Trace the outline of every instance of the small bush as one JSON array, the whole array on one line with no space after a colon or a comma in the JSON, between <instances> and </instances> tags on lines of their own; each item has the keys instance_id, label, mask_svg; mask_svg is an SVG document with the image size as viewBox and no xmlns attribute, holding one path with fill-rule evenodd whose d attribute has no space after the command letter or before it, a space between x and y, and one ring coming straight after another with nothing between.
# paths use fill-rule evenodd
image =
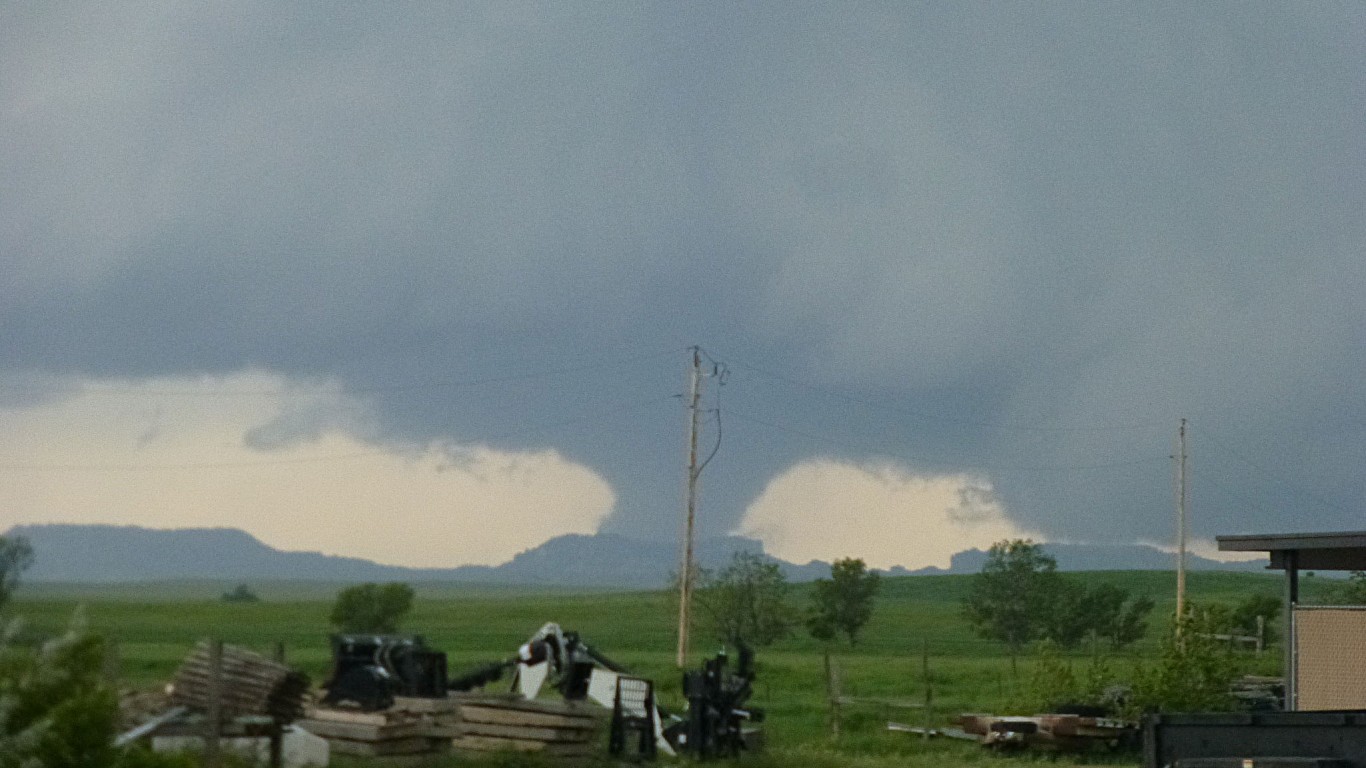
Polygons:
<instances>
[{"instance_id":1,"label":"small bush","mask_svg":"<svg viewBox=\"0 0 1366 768\"><path fill-rule=\"evenodd\" d=\"M223 602L234 603L250 603L259 602L260 597L245 584L239 584L233 590L223 593L221 598Z\"/></svg>"},{"instance_id":2,"label":"small bush","mask_svg":"<svg viewBox=\"0 0 1366 768\"><path fill-rule=\"evenodd\" d=\"M368 583L343 589L338 595L330 615L331 622L345 633L375 633L386 634L396 632L403 618L411 610L415 592L409 585L401 583L378 584Z\"/></svg>"},{"instance_id":3,"label":"small bush","mask_svg":"<svg viewBox=\"0 0 1366 768\"><path fill-rule=\"evenodd\" d=\"M1227 711L1234 709L1236 703L1230 692L1230 685L1239 672L1239 664L1234 652L1227 643L1212 639L1215 630L1226 625L1227 611L1193 609L1179 619L1173 632L1162 644L1158 661L1140 669L1135 676L1133 694L1129 706L1133 714L1145 712L1182 712Z\"/></svg>"},{"instance_id":4,"label":"small bush","mask_svg":"<svg viewBox=\"0 0 1366 768\"><path fill-rule=\"evenodd\" d=\"M35 649L15 646L12 621L0 639L0 768L40 765L46 768L98 768L115 765L118 755L112 745L117 716L117 696L103 681L104 642L100 637L86 632L79 615L66 634Z\"/></svg>"}]
</instances>

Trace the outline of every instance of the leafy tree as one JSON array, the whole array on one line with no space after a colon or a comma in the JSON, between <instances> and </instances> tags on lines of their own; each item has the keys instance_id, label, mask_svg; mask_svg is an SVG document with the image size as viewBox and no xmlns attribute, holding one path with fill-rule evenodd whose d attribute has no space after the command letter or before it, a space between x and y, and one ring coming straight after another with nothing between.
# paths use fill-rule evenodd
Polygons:
<instances>
[{"instance_id":1,"label":"leafy tree","mask_svg":"<svg viewBox=\"0 0 1366 768\"><path fill-rule=\"evenodd\" d=\"M251 590L247 584L243 583L236 586L233 590L223 593L221 598L223 602L236 603L252 603L257 602L261 599L255 592Z\"/></svg>"},{"instance_id":2,"label":"leafy tree","mask_svg":"<svg viewBox=\"0 0 1366 768\"><path fill-rule=\"evenodd\" d=\"M1343 605L1366 605L1366 571L1352 571L1347 579L1329 590L1325 600L1326 604Z\"/></svg>"},{"instance_id":3,"label":"leafy tree","mask_svg":"<svg viewBox=\"0 0 1366 768\"><path fill-rule=\"evenodd\" d=\"M88 768L114 765L117 755L112 745L116 728L117 702L114 691L105 684L102 676L104 645L102 639L86 632L78 615L69 633L35 648L17 646L14 641L15 622L6 625L0 643L0 768L41 765L47 768Z\"/></svg>"},{"instance_id":4,"label":"leafy tree","mask_svg":"<svg viewBox=\"0 0 1366 768\"><path fill-rule=\"evenodd\" d=\"M139 745L116 749L113 744L118 728L118 703L116 693L105 679L104 664L106 649L104 639L87 631L82 614L78 611L66 634L34 646L17 643L18 621L0 622L0 768L191 768L199 763L185 756L154 753Z\"/></svg>"},{"instance_id":5,"label":"leafy tree","mask_svg":"<svg viewBox=\"0 0 1366 768\"><path fill-rule=\"evenodd\" d=\"M699 587L694 595L701 610L701 620L720 642L733 647L743 644L753 647L762 647L789 636L796 621L796 614L787 601L788 585L777 563L765 559L759 554L744 551L735 553L730 564L715 574L701 573Z\"/></svg>"},{"instance_id":6,"label":"leafy tree","mask_svg":"<svg viewBox=\"0 0 1366 768\"><path fill-rule=\"evenodd\" d=\"M1147 631L1147 618L1155 606L1153 599L1146 596L1138 596L1128 602L1102 634L1116 650L1125 648L1143 638Z\"/></svg>"},{"instance_id":7,"label":"leafy tree","mask_svg":"<svg viewBox=\"0 0 1366 768\"><path fill-rule=\"evenodd\" d=\"M1127 590L1111 584L1101 584L1090 588L1069 579L1059 579L1050 600L1051 606L1042 616L1040 635L1066 649L1075 648L1088 637L1106 641L1116 650L1125 647L1142 638L1146 631L1146 619L1155 604L1150 598L1143 596L1133 598Z\"/></svg>"},{"instance_id":8,"label":"leafy tree","mask_svg":"<svg viewBox=\"0 0 1366 768\"><path fill-rule=\"evenodd\" d=\"M982 570L973 577L962 606L965 618L980 636L1005 643L1013 657L1028 643L1043 634L1049 610L1064 587L1056 571L1056 560L1042 549L1041 545L1030 540L1015 539L998 542L992 545Z\"/></svg>"},{"instance_id":9,"label":"leafy tree","mask_svg":"<svg viewBox=\"0 0 1366 768\"><path fill-rule=\"evenodd\" d=\"M1082 585L1074 581L1059 577L1051 580L1048 599L1049 610L1042 610L1034 617L1037 624L1036 636L1061 649L1071 649L1077 647L1088 635L1092 627L1091 610L1108 598L1108 594L1093 595Z\"/></svg>"},{"instance_id":10,"label":"leafy tree","mask_svg":"<svg viewBox=\"0 0 1366 768\"><path fill-rule=\"evenodd\" d=\"M1234 607L1229 617L1230 634L1241 634L1247 636L1256 636L1258 631L1258 617L1262 617L1264 621L1265 640L1269 643L1275 638L1274 625L1282 609L1282 600L1276 596L1268 594L1250 595L1241 603Z\"/></svg>"},{"instance_id":11,"label":"leafy tree","mask_svg":"<svg viewBox=\"0 0 1366 768\"><path fill-rule=\"evenodd\" d=\"M0 610L4 607L12 596L19 583L20 575L32 565L34 558L33 550L27 539L21 536L0 537Z\"/></svg>"},{"instance_id":12,"label":"leafy tree","mask_svg":"<svg viewBox=\"0 0 1366 768\"><path fill-rule=\"evenodd\" d=\"M858 634L872 616L875 598L880 586L879 574L868 570L862 559L846 558L834 561L831 568L831 578L816 580L812 594L812 612L808 620L808 628L815 638L829 642L842 633L849 641L851 646L857 644Z\"/></svg>"},{"instance_id":13,"label":"leafy tree","mask_svg":"<svg viewBox=\"0 0 1366 768\"><path fill-rule=\"evenodd\" d=\"M375 633L384 634L396 632L403 618L411 609L414 598L414 591L409 585L402 583L377 584L368 583L343 589L338 595L330 615L330 621L344 633Z\"/></svg>"},{"instance_id":14,"label":"leafy tree","mask_svg":"<svg viewBox=\"0 0 1366 768\"><path fill-rule=\"evenodd\" d=\"M980 573L973 578L963 605L964 615L980 636L1005 643L1014 657L1027 643L1037 639L1045 639L1064 649L1075 648L1090 636L1105 641L1113 648L1119 649L1132 644L1146 633L1148 616L1154 607L1153 600L1144 596L1134 597L1126 590L1108 583L1090 587L1057 573L1055 559L1043 550L1041 545L1028 540L1006 540L994 544Z\"/></svg>"}]
</instances>

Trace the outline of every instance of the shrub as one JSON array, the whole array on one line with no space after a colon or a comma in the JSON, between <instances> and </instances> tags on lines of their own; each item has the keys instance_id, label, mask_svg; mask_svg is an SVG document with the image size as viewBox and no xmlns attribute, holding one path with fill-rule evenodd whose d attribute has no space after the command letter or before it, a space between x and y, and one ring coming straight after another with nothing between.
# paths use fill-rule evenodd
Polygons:
<instances>
[{"instance_id":1,"label":"shrub","mask_svg":"<svg viewBox=\"0 0 1366 768\"><path fill-rule=\"evenodd\" d=\"M101 637L86 632L79 614L66 634L32 649L14 644L16 622L8 622L0 639L0 768L40 765L46 768L99 768L116 765L120 754L112 746L117 724L117 700L115 692L105 684L102 675L105 647Z\"/></svg>"},{"instance_id":2,"label":"shrub","mask_svg":"<svg viewBox=\"0 0 1366 768\"><path fill-rule=\"evenodd\" d=\"M1235 708L1235 701L1230 692L1230 685L1239 672L1238 662L1229 645L1212 637L1220 627L1227 626L1227 611L1201 610L1192 607L1186 616L1178 618L1171 635L1163 641L1159 659L1136 673L1130 706L1131 714L1146 712L1180 712L1229 711Z\"/></svg>"},{"instance_id":3,"label":"shrub","mask_svg":"<svg viewBox=\"0 0 1366 768\"><path fill-rule=\"evenodd\" d=\"M384 634L396 632L404 616L411 610L414 594L412 587L402 583L379 584L369 583L343 589L338 595L330 615L331 622L345 633L379 633Z\"/></svg>"},{"instance_id":4,"label":"shrub","mask_svg":"<svg viewBox=\"0 0 1366 768\"><path fill-rule=\"evenodd\" d=\"M260 597L245 584L238 584L232 591L223 593L221 598L223 602L234 603L250 603L259 602Z\"/></svg>"}]
</instances>

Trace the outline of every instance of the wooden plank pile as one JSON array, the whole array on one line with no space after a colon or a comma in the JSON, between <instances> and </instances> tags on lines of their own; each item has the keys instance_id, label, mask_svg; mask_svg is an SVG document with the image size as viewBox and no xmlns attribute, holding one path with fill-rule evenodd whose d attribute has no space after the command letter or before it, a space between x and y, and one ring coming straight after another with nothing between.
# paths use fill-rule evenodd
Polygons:
<instances>
[{"instance_id":1,"label":"wooden plank pile","mask_svg":"<svg viewBox=\"0 0 1366 768\"><path fill-rule=\"evenodd\" d=\"M457 732L456 703L449 699L424 699L396 697L394 705L385 710L370 712L347 708L315 707L309 709L305 718L295 723L300 727L327 740L333 753L349 755L368 756L429 755L449 752L451 736Z\"/></svg>"},{"instance_id":2,"label":"wooden plank pile","mask_svg":"<svg viewBox=\"0 0 1366 768\"><path fill-rule=\"evenodd\" d=\"M597 751L608 711L590 704L522 699L518 694L455 694L446 699L396 698L393 706L385 710L369 712L346 708L312 707L296 725L327 740L335 754L370 756L427 755L453 750L474 753L497 752L534 752L562 758L586 757Z\"/></svg>"},{"instance_id":3,"label":"wooden plank pile","mask_svg":"<svg viewBox=\"0 0 1366 768\"><path fill-rule=\"evenodd\" d=\"M1273 677L1246 675L1230 683L1230 693L1246 710L1263 712L1280 711L1284 699L1284 679L1280 677Z\"/></svg>"},{"instance_id":4,"label":"wooden plank pile","mask_svg":"<svg viewBox=\"0 0 1366 768\"><path fill-rule=\"evenodd\" d=\"M267 716L279 723L289 723L303 714L305 698L309 689L309 680L306 675L244 648L224 644L221 657L220 696L222 718L227 719L244 716ZM170 698L172 704L200 711L209 711L213 696L211 649L208 640L198 644L176 673Z\"/></svg>"},{"instance_id":5,"label":"wooden plank pile","mask_svg":"<svg viewBox=\"0 0 1366 768\"><path fill-rule=\"evenodd\" d=\"M527 700L515 695L463 694L454 697L458 703L459 721L458 734L452 740L452 746L458 751L473 752L491 752L502 751L535 752L558 757L584 757L593 753L598 745L605 721L611 716L609 711L585 702L570 702Z\"/></svg>"}]
</instances>

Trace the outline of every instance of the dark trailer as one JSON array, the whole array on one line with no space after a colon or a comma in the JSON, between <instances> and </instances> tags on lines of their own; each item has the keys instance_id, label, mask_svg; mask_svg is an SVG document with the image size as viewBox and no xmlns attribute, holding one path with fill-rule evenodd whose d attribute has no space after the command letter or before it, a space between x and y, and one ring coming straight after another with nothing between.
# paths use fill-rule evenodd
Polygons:
<instances>
[{"instance_id":1,"label":"dark trailer","mask_svg":"<svg viewBox=\"0 0 1366 768\"><path fill-rule=\"evenodd\" d=\"M1306 766L1346 766L1366 768L1366 606L1301 606L1298 579L1301 571L1339 571L1366 570L1366 531L1218 536L1220 551L1269 553L1269 570L1284 570L1285 662L1285 711L1274 713L1220 713L1155 715L1144 720L1145 768L1186 768Z\"/></svg>"}]
</instances>

